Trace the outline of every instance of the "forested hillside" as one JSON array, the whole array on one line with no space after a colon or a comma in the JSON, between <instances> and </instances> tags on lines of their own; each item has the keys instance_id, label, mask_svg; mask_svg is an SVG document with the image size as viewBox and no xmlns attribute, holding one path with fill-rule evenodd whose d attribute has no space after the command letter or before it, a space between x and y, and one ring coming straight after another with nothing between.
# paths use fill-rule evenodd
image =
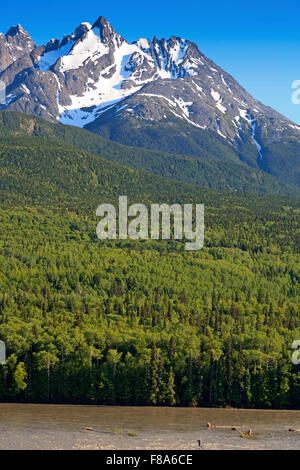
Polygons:
<instances>
[{"instance_id":1,"label":"forested hillside","mask_svg":"<svg viewBox=\"0 0 300 470\"><path fill-rule=\"evenodd\" d=\"M40 149L41 139L49 140L97 155L108 160L122 164L135 169L193 184L208 188L278 194L291 196L300 194L299 189L283 182L260 169L251 167L242 162L229 145L225 145L220 137L212 139L206 134L205 144L200 149L198 145L193 146L192 156L185 156L176 154L176 149L169 144L169 152L175 152L171 153L136 147L131 147L114 142L83 129L51 123L43 119L14 112L0 111L0 128L1 148L16 143L20 146L25 138L28 144L28 138L39 137L31 142L31 149L35 151ZM177 140L173 137L177 131L176 126L169 138L165 137L164 144L159 146L160 150L165 150L169 139L175 145ZM150 142L159 141L158 137L155 133L148 138ZM126 135L130 135L131 131L128 126L124 131ZM140 141L131 143L138 146ZM184 127L183 132L191 132ZM53 147L48 148L48 154ZM161 130L159 125L157 131Z\"/></svg>"},{"instance_id":2,"label":"forested hillside","mask_svg":"<svg viewBox=\"0 0 300 470\"><path fill-rule=\"evenodd\" d=\"M0 265L0 338L7 343L8 363L0 368L0 400L46 402L189 405L228 405L250 407L300 407L300 369L291 362L291 343L300 337L300 201L295 199L208 190L132 170L60 143L31 138L0 141ZM96 236L96 206L103 202L115 202L120 194L126 194L132 202L205 203L205 247L197 252L187 252L180 241L99 241Z\"/></svg>"}]
</instances>

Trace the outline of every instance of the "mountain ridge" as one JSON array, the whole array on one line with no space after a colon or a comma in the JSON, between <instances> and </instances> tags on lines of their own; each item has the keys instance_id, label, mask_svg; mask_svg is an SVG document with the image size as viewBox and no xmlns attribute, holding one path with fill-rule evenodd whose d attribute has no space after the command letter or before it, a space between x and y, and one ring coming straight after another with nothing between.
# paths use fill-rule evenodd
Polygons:
<instances>
[{"instance_id":1,"label":"mountain ridge","mask_svg":"<svg viewBox=\"0 0 300 470\"><path fill-rule=\"evenodd\" d=\"M273 109L256 100L230 75L203 54L195 43L174 35L167 39L149 39L141 38L129 44L111 25L104 17L100 16L93 24L83 22L70 34L37 47L26 32L20 27L9 34L0 36L0 53L6 49L6 68L0 72L0 79L7 85L7 101L0 109L21 112L42 117L49 121L81 127L122 144L196 157L200 157L213 139L216 150L220 145L220 139L231 149L236 162L243 162L251 168L263 171L292 186L300 186L300 127ZM21 53L13 55L11 50L18 50L21 39L24 45ZM17 36L17 43L9 44L10 34Z\"/></svg>"}]
</instances>

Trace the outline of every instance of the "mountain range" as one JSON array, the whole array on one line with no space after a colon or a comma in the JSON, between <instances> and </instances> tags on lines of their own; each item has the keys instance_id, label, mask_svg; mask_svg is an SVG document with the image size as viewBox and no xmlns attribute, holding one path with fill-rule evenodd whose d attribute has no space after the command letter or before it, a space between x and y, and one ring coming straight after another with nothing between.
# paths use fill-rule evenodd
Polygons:
<instances>
[{"instance_id":1,"label":"mountain range","mask_svg":"<svg viewBox=\"0 0 300 470\"><path fill-rule=\"evenodd\" d=\"M206 168L213 168L208 186L220 188L220 178L215 170L219 165L219 172L227 182L229 171L230 189L246 189L239 184L239 176L244 174L259 181L273 177L274 191L281 187L296 188L300 186L300 127L276 111L253 98L236 80L203 54L194 42L174 36L168 39L140 39L130 44L101 16L94 24L82 23L70 34L65 35L62 39L51 39L45 46L36 46L28 33L19 25L13 27L5 34L0 34L0 80L6 83L7 91L6 103L0 107L4 111L15 111L40 117L48 121L83 128L87 131L83 140L90 141L90 132L127 146L148 149L141 169L155 173L157 158L157 151L164 153L163 161L170 168L156 173L197 184L203 184ZM137 167L134 156L120 162L130 166ZM175 159L174 154L179 158L181 170L176 169L172 176Z\"/></svg>"}]
</instances>

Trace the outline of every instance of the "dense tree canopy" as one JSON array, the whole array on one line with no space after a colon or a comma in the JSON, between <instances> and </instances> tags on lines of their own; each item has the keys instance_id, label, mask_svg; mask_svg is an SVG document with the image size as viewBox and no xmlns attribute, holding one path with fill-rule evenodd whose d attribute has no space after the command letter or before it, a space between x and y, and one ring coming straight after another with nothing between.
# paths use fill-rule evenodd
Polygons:
<instances>
[{"instance_id":1,"label":"dense tree canopy","mask_svg":"<svg viewBox=\"0 0 300 470\"><path fill-rule=\"evenodd\" d=\"M5 366L0 366L0 400L87 403L120 403L182 405L227 405L249 407L300 407L300 368L291 362L291 343L300 337L300 202L296 199L210 191L140 173L58 144L24 139L23 144L2 142L0 164L0 338L6 342L8 359ZM126 194L135 202L205 202L205 246L200 252L186 252L182 241L101 241L97 239L95 211L98 203L115 201L119 194Z\"/></svg>"},{"instance_id":2,"label":"dense tree canopy","mask_svg":"<svg viewBox=\"0 0 300 470\"><path fill-rule=\"evenodd\" d=\"M207 227L206 247L198 252L186 252L181 242L122 241L104 242L95 238L95 224L81 215L70 213L66 216L37 208L1 209L1 231L0 252L1 274L0 311L0 336L7 343L8 361L0 370L0 399L61 402L165 404L229 404L237 406L276 407L298 407L300 403L300 370L291 363L291 343L300 337L299 318L300 292L300 254L294 245L295 239L289 240L279 221L262 226L246 216L240 229Z\"/></svg>"}]
</instances>

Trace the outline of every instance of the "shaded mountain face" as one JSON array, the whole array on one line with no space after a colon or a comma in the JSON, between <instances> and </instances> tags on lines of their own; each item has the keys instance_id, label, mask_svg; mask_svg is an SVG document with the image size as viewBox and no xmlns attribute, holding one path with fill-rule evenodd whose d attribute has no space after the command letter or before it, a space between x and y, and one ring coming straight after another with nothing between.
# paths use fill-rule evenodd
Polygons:
<instances>
[{"instance_id":1,"label":"shaded mountain face","mask_svg":"<svg viewBox=\"0 0 300 470\"><path fill-rule=\"evenodd\" d=\"M5 36L0 36L0 51L6 47L6 59L3 63L0 78L7 86L7 102L0 108L38 115L48 120L82 127L121 143L198 157L207 149L206 131L210 131L209 140L215 139L217 148L221 139L232 148L237 159L254 168L259 168L290 184L300 185L300 128L279 113L256 100L232 77L204 55L193 42L174 36L168 39L140 39L130 45L121 35L117 33L105 18L101 17L93 24L83 23L72 33L59 40L52 40L44 46L35 47L27 33L19 26Z\"/></svg>"}]
</instances>

